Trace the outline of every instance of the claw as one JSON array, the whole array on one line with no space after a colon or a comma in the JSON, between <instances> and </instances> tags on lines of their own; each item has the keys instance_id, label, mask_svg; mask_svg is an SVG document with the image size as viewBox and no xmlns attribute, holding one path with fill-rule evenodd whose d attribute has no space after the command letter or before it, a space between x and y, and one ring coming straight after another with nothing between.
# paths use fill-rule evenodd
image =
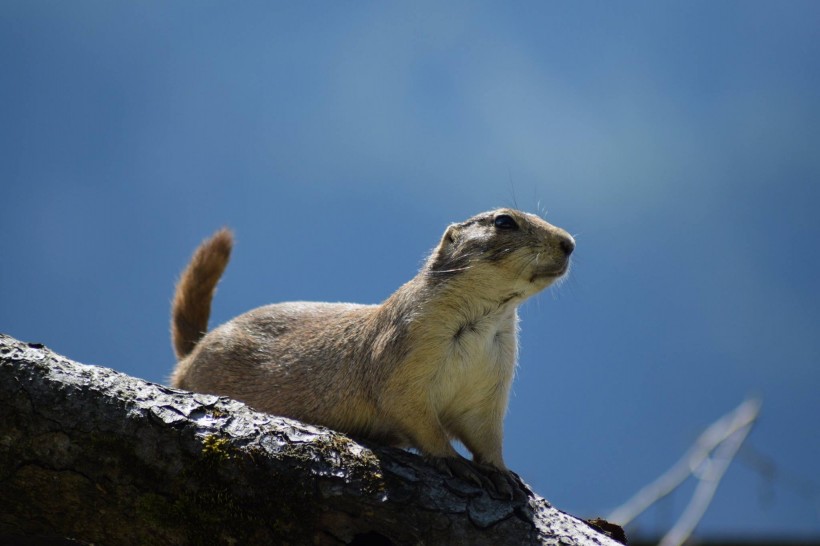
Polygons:
<instances>
[{"instance_id":1,"label":"claw","mask_svg":"<svg viewBox=\"0 0 820 546\"><path fill-rule=\"evenodd\" d=\"M440 471L451 477L456 477L471 483L481 488L486 488L486 480L473 466L468 460L460 457L437 457L428 459L432 465Z\"/></svg>"},{"instance_id":2,"label":"claw","mask_svg":"<svg viewBox=\"0 0 820 546\"><path fill-rule=\"evenodd\" d=\"M456 477L473 484L487 491L495 498L513 500L526 498L526 494L522 490L515 476L512 472L489 465L472 462L462 457L430 457L429 461L433 466L443 473L451 477Z\"/></svg>"},{"instance_id":3,"label":"claw","mask_svg":"<svg viewBox=\"0 0 820 546\"><path fill-rule=\"evenodd\" d=\"M514 494L515 488L509 475L507 472L493 469L492 473L488 476L493 485L493 491L497 493L502 498L510 500L514 500Z\"/></svg>"}]
</instances>

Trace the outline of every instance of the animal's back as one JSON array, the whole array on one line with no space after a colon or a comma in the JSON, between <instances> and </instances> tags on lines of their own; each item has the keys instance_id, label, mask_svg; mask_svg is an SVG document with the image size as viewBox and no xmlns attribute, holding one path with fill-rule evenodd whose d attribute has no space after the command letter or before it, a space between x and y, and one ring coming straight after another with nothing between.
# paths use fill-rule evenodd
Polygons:
<instances>
[{"instance_id":1,"label":"animal's back","mask_svg":"<svg viewBox=\"0 0 820 546\"><path fill-rule=\"evenodd\" d=\"M361 372L372 368L366 360L373 358L364 331L378 306L342 303L290 302L264 306L246 313L212 330L202 338L189 356L180 361L172 377L172 384L176 387L199 392L230 395L247 403L255 409L354 432L358 429L372 429L370 416L377 410L370 395L375 389L378 376Z\"/></svg>"}]
</instances>

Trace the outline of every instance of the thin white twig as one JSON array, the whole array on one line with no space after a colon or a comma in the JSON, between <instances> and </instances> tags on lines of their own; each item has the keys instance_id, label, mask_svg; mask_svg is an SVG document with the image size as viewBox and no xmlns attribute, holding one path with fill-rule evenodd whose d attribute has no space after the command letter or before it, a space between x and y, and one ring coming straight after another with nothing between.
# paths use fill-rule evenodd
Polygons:
<instances>
[{"instance_id":1,"label":"thin white twig","mask_svg":"<svg viewBox=\"0 0 820 546\"><path fill-rule=\"evenodd\" d=\"M667 471L651 483L644 487L630 499L608 515L606 519L623 527L653 504L666 496L674 490L707 460L711 452L727 439L740 429L749 428L756 419L760 409L761 402L756 399L750 399L745 401L731 412L725 415L709 426L700 436L684 456Z\"/></svg>"},{"instance_id":2,"label":"thin white twig","mask_svg":"<svg viewBox=\"0 0 820 546\"><path fill-rule=\"evenodd\" d=\"M688 539L703 516L712 500L720 481L749 433L752 427L759 408L753 408L750 415L740 416L738 420L746 420L745 424L738 423L739 428L735 429L733 433L718 445L712 458L704 461L704 465L698 478L699 482L688 505L679 519L673 527L660 541L659 546L680 546Z\"/></svg>"}]
</instances>

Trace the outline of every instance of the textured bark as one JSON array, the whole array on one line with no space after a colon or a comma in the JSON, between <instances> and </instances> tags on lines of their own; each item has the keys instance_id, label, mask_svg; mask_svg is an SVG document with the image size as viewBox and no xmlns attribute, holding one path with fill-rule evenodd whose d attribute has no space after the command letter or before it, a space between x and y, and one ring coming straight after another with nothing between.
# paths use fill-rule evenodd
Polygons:
<instances>
[{"instance_id":1,"label":"textured bark","mask_svg":"<svg viewBox=\"0 0 820 546\"><path fill-rule=\"evenodd\" d=\"M497 500L481 489L437 471L417 455L400 450L364 445L333 431L258 412L230 399L181 391L133 378L106 368L75 363L36 344L26 344L0 334L0 542L12 536L71 538L83 543L119 545L138 544L488 544L618 544L585 523L554 508L530 491L514 500Z\"/></svg>"}]
</instances>

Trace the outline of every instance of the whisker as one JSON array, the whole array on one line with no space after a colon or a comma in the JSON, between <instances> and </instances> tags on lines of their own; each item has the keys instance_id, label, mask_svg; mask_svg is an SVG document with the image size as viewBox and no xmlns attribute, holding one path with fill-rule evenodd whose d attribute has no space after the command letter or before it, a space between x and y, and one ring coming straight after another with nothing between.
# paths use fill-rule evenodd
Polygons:
<instances>
[{"instance_id":1,"label":"whisker","mask_svg":"<svg viewBox=\"0 0 820 546\"><path fill-rule=\"evenodd\" d=\"M508 184L512 194L513 207L516 209L519 209L516 193L515 185L513 179L512 173L510 168L508 166Z\"/></svg>"},{"instance_id":2,"label":"whisker","mask_svg":"<svg viewBox=\"0 0 820 546\"><path fill-rule=\"evenodd\" d=\"M541 252L539 251L533 256L527 256L526 258L522 258L522 262L523 262L517 272L517 276L521 276L524 271L531 265L535 262L537 264L540 257Z\"/></svg>"},{"instance_id":3,"label":"whisker","mask_svg":"<svg viewBox=\"0 0 820 546\"><path fill-rule=\"evenodd\" d=\"M430 274L441 274L452 273L456 272L465 271L472 268L472 266L465 266L467 267L449 269L445 270L431 270L427 272Z\"/></svg>"}]
</instances>

